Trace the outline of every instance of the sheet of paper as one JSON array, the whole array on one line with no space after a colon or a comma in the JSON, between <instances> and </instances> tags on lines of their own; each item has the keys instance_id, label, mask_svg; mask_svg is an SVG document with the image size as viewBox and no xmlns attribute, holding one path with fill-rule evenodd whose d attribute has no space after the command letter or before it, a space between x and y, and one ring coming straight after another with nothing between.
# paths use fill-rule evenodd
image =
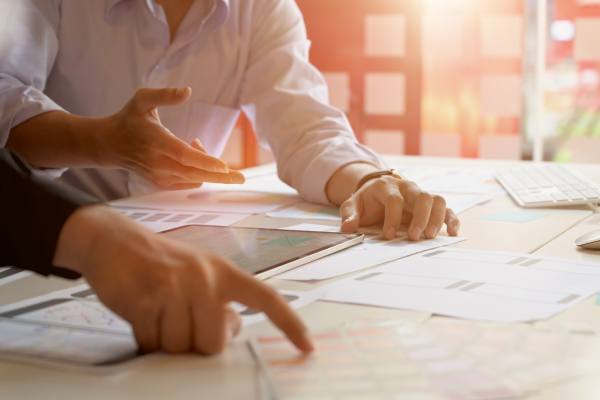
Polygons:
<instances>
[{"instance_id":1,"label":"sheet of paper","mask_svg":"<svg viewBox=\"0 0 600 400\"><path fill-rule=\"evenodd\" d=\"M333 207L326 206L319 204L300 202L280 210L268 212L266 215L274 218L281 218L310 219L317 219L340 222L341 220L338 209Z\"/></svg>"},{"instance_id":2,"label":"sheet of paper","mask_svg":"<svg viewBox=\"0 0 600 400\"><path fill-rule=\"evenodd\" d=\"M30 272L22 270L18 268L10 267L0 267L0 286L4 285L17 280L34 274Z\"/></svg>"},{"instance_id":3,"label":"sheet of paper","mask_svg":"<svg viewBox=\"0 0 600 400\"><path fill-rule=\"evenodd\" d=\"M408 168L400 166L396 168L403 176L414 181L424 190L434 193L446 194L451 193L488 195L493 196L500 195L505 193L501 186L495 180L495 169L489 168L449 167L442 166L422 167L414 167Z\"/></svg>"},{"instance_id":4,"label":"sheet of paper","mask_svg":"<svg viewBox=\"0 0 600 400\"><path fill-rule=\"evenodd\" d=\"M323 293L318 289L308 291L278 290L278 291L293 309L299 309L318 300ZM242 320L242 324L244 327L267 320L267 318L265 314L249 308L244 305L237 303L232 304L232 308L240 314Z\"/></svg>"},{"instance_id":5,"label":"sheet of paper","mask_svg":"<svg viewBox=\"0 0 600 400\"><path fill-rule=\"evenodd\" d=\"M525 223L535 221L546 217L550 215L550 213L544 211L536 210L507 210L498 212L488 215L484 216L482 219L489 221L505 222L518 223Z\"/></svg>"},{"instance_id":6,"label":"sheet of paper","mask_svg":"<svg viewBox=\"0 0 600 400\"><path fill-rule=\"evenodd\" d=\"M465 211L478 205L483 204L491 200L492 196L485 194L471 194L449 193L445 193L437 192L437 194L443 197L446 201L447 207L453 210L457 215Z\"/></svg>"},{"instance_id":7,"label":"sheet of paper","mask_svg":"<svg viewBox=\"0 0 600 400\"><path fill-rule=\"evenodd\" d=\"M158 210L224 213L255 214L262 214L300 201L298 196L289 194L244 190L211 190L201 189L159 192L143 196L121 199L111 202L110 205L120 207L154 209Z\"/></svg>"},{"instance_id":8,"label":"sheet of paper","mask_svg":"<svg viewBox=\"0 0 600 400\"><path fill-rule=\"evenodd\" d=\"M361 322L329 331L313 333L317 352L304 358L282 337L260 337L256 346L259 361L264 367L277 398L311 399L320 398L353 398L386 399L398 398L435 400L440 399L505 399L519 397L548 385L594 371L598 366L598 336L571 333L560 330L540 330L528 324L495 324L439 318L433 318L421 324L412 324L405 321Z\"/></svg>"},{"instance_id":9,"label":"sheet of paper","mask_svg":"<svg viewBox=\"0 0 600 400\"><path fill-rule=\"evenodd\" d=\"M228 214L222 213L214 213L202 212L204 213L173 211L135 208L113 207L118 211L127 216L135 220L154 232L160 232L184 226L195 225L230 226L248 217L250 215L233 213Z\"/></svg>"},{"instance_id":10,"label":"sheet of paper","mask_svg":"<svg viewBox=\"0 0 600 400\"><path fill-rule=\"evenodd\" d=\"M450 245L465 240L465 238L440 236L435 239L411 242L404 238L389 241L369 239L363 243L349 248L294 269L277 276L278 279L307 281L328 279L385 263L438 247Z\"/></svg>"},{"instance_id":11,"label":"sheet of paper","mask_svg":"<svg viewBox=\"0 0 600 400\"><path fill-rule=\"evenodd\" d=\"M548 318L600 291L600 270L597 263L587 263L569 260L533 256L529 254L489 252L451 248L430 251L393 262L336 282L324 288L324 300L431 312L437 314L469 319L512 322L540 320Z\"/></svg>"}]
</instances>

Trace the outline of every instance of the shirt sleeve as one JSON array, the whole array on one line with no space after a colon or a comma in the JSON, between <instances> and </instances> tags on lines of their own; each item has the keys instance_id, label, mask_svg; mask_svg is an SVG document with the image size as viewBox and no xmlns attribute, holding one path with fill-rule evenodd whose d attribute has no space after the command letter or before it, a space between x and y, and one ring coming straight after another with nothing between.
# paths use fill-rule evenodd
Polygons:
<instances>
[{"instance_id":1,"label":"shirt sleeve","mask_svg":"<svg viewBox=\"0 0 600 400\"><path fill-rule=\"evenodd\" d=\"M30 270L45 275L55 275L67 278L79 278L79 273L52 265L56 246L64 223L75 210L82 205L97 202L94 198L65 184L51 180L45 176L37 174L17 155L7 149L0 149L0 205L2 225L0 232L0 265L8 265Z\"/></svg>"},{"instance_id":2,"label":"shirt sleeve","mask_svg":"<svg viewBox=\"0 0 600 400\"><path fill-rule=\"evenodd\" d=\"M5 146L12 128L35 116L46 112L63 109L43 93L47 79L52 69L58 50L57 28L60 17L60 0L2 0L0 6L0 148Z\"/></svg>"},{"instance_id":3,"label":"shirt sleeve","mask_svg":"<svg viewBox=\"0 0 600 400\"><path fill-rule=\"evenodd\" d=\"M326 82L317 69L309 62L308 55L310 44L307 38L303 18L295 2L290 0L257 1L253 14L253 24L248 63L241 95L242 108L251 121L260 140L268 143L276 158L279 177L299 192L302 197L309 201L328 204L325 189L328 180L339 167L354 162L367 162L383 169L386 165L372 150L358 143L346 117L342 111L330 105Z\"/></svg>"}]
</instances>

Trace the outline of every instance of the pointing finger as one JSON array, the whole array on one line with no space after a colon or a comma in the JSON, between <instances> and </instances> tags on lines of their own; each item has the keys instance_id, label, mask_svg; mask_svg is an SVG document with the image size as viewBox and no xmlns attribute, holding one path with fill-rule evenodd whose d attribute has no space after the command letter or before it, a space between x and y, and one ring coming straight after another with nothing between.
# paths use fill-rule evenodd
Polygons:
<instances>
[{"instance_id":1,"label":"pointing finger","mask_svg":"<svg viewBox=\"0 0 600 400\"><path fill-rule=\"evenodd\" d=\"M314 347L304 324L283 298L272 288L261 282L244 272L232 266L228 267L227 287L226 285L225 295L229 301L236 301L250 307L264 312L268 317L290 340L299 349L304 352L311 352Z\"/></svg>"}]
</instances>

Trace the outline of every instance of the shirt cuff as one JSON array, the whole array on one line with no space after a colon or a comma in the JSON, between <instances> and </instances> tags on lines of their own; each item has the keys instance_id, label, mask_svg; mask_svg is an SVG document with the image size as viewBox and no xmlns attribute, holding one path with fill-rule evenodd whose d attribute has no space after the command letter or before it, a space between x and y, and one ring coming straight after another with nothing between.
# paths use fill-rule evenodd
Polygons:
<instances>
[{"instance_id":1,"label":"shirt cuff","mask_svg":"<svg viewBox=\"0 0 600 400\"><path fill-rule=\"evenodd\" d=\"M331 204L326 194L326 185L335 172L343 166L353 163L362 162L372 164L378 168L382 169L388 169L387 164L375 153L367 147L345 138L337 138L333 140L339 143L331 143L307 165L303 172L299 187L297 189L302 197L308 201L323 204Z\"/></svg>"},{"instance_id":2,"label":"shirt cuff","mask_svg":"<svg viewBox=\"0 0 600 400\"><path fill-rule=\"evenodd\" d=\"M61 111L66 112L63 108L42 92L32 87L26 87L22 94L20 104L17 110L15 110L9 124L9 130L27 120L43 113L54 111Z\"/></svg>"},{"instance_id":3,"label":"shirt cuff","mask_svg":"<svg viewBox=\"0 0 600 400\"><path fill-rule=\"evenodd\" d=\"M7 126L9 131L3 136L5 139L3 146L5 145L11 130L22 123L38 115L53 111L66 111L43 93L32 87L27 87L23 92L20 99L18 107L14 110ZM32 166L32 171L36 177L46 177L50 179L57 179L68 169L64 168L37 168Z\"/></svg>"}]
</instances>

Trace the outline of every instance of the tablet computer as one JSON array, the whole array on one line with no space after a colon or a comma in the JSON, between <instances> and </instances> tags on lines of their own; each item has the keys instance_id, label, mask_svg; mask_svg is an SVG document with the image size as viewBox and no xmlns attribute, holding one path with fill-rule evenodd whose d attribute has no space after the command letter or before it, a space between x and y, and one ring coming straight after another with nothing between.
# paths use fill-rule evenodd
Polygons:
<instances>
[{"instance_id":1,"label":"tablet computer","mask_svg":"<svg viewBox=\"0 0 600 400\"><path fill-rule=\"evenodd\" d=\"M357 244L363 241L365 235L328 232L298 231L275 229L211 226L185 226L161 233L170 238L190 245L197 249L204 249L223 256L241 268L261 279L265 279Z\"/></svg>"}]
</instances>

